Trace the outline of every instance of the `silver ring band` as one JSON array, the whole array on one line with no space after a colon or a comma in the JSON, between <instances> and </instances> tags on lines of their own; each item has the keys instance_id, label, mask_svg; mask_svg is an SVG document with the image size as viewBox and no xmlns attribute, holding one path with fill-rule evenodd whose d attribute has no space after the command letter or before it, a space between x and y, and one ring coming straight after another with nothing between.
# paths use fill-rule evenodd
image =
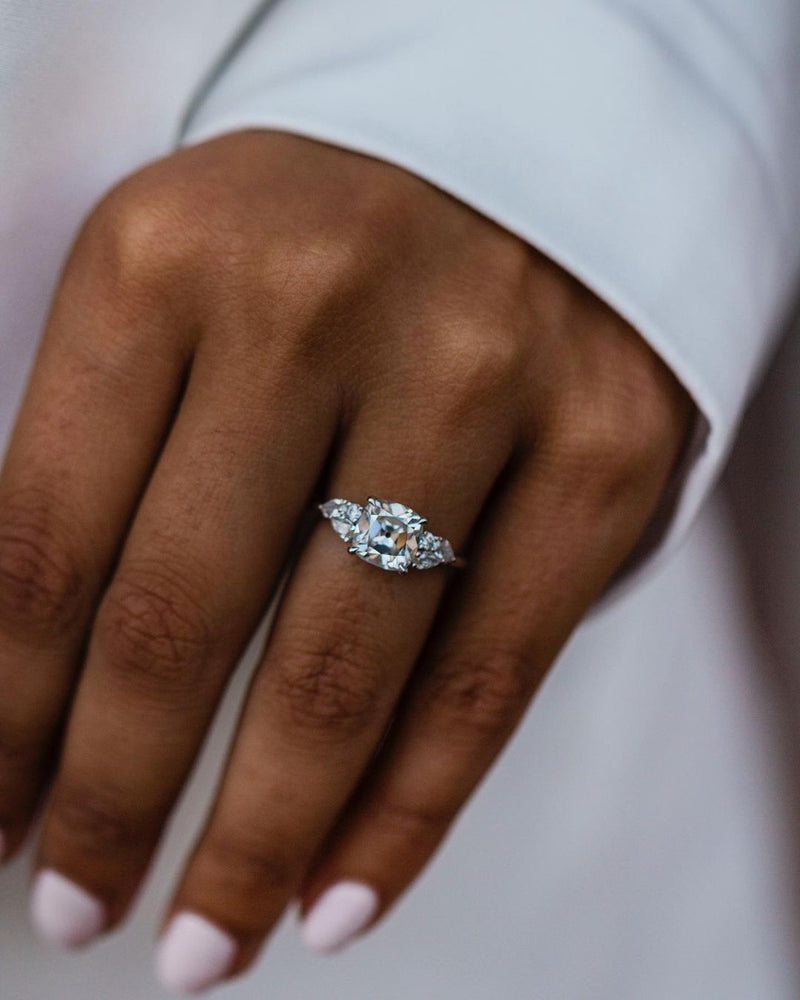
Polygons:
<instances>
[{"instance_id":1,"label":"silver ring band","mask_svg":"<svg viewBox=\"0 0 800 1000\"><path fill-rule=\"evenodd\" d=\"M406 573L412 568L427 569L442 565L464 565L465 560L455 555L450 541L427 530L425 518L402 503L369 497L364 506L338 497L318 505L321 513L328 520L339 537L348 544L348 551L369 563L387 571Z\"/></svg>"}]
</instances>

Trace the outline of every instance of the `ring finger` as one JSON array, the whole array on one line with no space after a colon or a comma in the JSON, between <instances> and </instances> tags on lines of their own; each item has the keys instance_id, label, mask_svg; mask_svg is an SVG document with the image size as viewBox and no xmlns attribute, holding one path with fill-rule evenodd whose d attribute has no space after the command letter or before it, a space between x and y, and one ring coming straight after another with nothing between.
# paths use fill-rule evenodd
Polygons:
<instances>
[{"instance_id":1,"label":"ring finger","mask_svg":"<svg viewBox=\"0 0 800 1000\"><path fill-rule=\"evenodd\" d=\"M158 970L165 987L179 991L195 991L245 968L296 891L320 843L344 805L377 746L433 620L447 575L441 570L401 574L380 571L351 556L323 522L312 535L289 582L261 665L255 676L217 801L170 909L171 919L159 949ZM386 499L403 501L430 518L431 530L446 534L457 550L463 543L512 449L510 424L471 407L475 427L436 426L436 418L416 401L384 400L358 413L337 461L327 493L363 502L366 489Z\"/></svg>"}]
</instances>

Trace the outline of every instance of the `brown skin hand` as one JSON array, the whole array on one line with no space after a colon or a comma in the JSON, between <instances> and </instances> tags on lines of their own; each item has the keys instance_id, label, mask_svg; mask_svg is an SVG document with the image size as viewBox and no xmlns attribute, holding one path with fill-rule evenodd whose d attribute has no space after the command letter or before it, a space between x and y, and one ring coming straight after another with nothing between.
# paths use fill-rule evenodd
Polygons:
<instances>
[{"instance_id":1,"label":"brown skin hand","mask_svg":"<svg viewBox=\"0 0 800 1000\"><path fill-rule=\"evenodd\" d=\"M37 866L61 873L100 901L106 930L123 921L236 662L264 612L301 514L311 499L384 497L408 503L470 559L466 569L387 574L352 556L322 519L298 558L256 673L214 808L189 860L169 911L199 913L236 942L227 977L245 969L290 901L300 895L305 909L339 880L366 883L378 894L377 922L420 872L513 730L561 646L638 541L655 510L683 446L693 412L688 396L636 332L563 270L490 221L400 168L303 138L263 131L236 133L175 154L126 179L97 206L78 237L64 271L0 478L0 818L10 855L20 847L42 792L49 794Z\"/></svg>"}]
</instances>

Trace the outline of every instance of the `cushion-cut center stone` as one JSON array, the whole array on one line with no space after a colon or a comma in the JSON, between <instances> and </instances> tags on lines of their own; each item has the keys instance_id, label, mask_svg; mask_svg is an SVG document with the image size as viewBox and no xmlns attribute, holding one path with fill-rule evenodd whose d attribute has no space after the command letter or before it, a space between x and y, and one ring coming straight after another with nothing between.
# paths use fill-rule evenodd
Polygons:
<instances>
[{"instance_id":1,"label":"cushion-cut center stone","mask_svg":"<svg viewBox=\"0 0 800 1000\"><path fill-rule=\"evenodd\" d=\"M394 556L399 554L406 544L408 539L408 526L397 518L386 516L374 516L370 517L368 533L368 544L371 549L382 555Z\"/></svg>"},{"instance_id":2,"label":"cushion-cut center stone","mask_svg":"<svg viewBox=\"0 0 800 1000\"><path fill-rule=\"evenodd\" d=\"M426 520L402 503L370 498L362 509L357 523L354 527L350 550L364 560L387 570L406 572L414 565L418 550L420 535Z\"/></svg>"}]
</instances>

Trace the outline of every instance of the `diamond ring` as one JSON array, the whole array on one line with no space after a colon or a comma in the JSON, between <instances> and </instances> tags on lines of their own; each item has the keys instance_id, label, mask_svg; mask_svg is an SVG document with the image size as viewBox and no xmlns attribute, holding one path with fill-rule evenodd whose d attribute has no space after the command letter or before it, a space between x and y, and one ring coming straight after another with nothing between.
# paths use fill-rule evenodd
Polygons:
<instances>
[{"instance_id":1,"label":"diamond ring","mask_svg":"<svg viewBox=\"0 0 800 1000\"><path fill-rule=\"evenodd\" d=\"M405 573L411 568L426 569L441 565L462 565L464 560L456 556L449 541L425 529L426 519L404 504L370 497L364 506L345 499L335 498L318 505L323 516L330 521L334 530L349 546L349 552L384 570Z\"/></svg>"}]
</instances>

